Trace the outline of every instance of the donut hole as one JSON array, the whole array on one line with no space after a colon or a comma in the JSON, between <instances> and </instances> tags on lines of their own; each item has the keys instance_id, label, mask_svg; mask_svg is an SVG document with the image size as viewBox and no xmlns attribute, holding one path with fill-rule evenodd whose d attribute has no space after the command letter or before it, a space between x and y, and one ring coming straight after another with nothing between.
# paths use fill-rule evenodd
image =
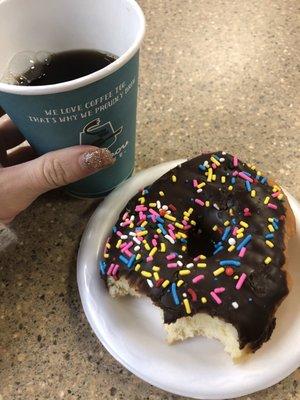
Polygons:
<instances>
[{"instance_id":1,"label":"donut hole","mask_svg":"<svg viewBox=\"0 0 300 400\"><path fill-rule=\"evenodd\" d=\"M214 245L215 243L212 233L211 228L210 229L204 225L198 222L192 230L190 230L189 235L187 246L189 255L194 258L200 254L205 255L207 258L212 256L215 249Z\"/></svg>"}]
</instances>

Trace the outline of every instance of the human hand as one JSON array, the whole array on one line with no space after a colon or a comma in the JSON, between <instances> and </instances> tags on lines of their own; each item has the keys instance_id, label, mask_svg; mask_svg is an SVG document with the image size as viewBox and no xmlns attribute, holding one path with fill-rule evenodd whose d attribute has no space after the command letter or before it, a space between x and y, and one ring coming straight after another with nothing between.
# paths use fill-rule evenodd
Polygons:
<instances>
[{"instance_id":1,"label":"human hand","mask_svg":"<svg viewBox=\"0 0 300 400\"><path fill-rule=\"evenodd\" d=\"M29 146L20 147L8 154L7 151L21 144L25 139L17 129L7 115L0 118L0 222L6 224L12 221L19 213L25 209L40 195L45 192L76 181L94 173L113 164L115 160L112 154L108 149L85 145L86 146L76 146L48 153L38 158L33 149Z\"/></svg>"}]
</instances>

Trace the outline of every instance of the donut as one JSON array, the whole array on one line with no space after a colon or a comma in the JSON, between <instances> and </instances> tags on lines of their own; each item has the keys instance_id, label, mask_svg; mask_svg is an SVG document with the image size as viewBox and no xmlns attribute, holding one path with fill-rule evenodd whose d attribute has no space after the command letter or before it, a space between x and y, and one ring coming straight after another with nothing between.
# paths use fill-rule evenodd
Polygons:
<instances>
[{"instance_id":1,"label":"donut","mask_svg":"<svg viewBox=\"0 0 300 400\"><path fill-rule=\"evenodd\" d=\"M240 360L247 354L255 352L270 338L276 323L275 312L289 292L289 286L286 268L286 252L288 240L295 232L295 220L287 199L279 185L271 181L254 166L244 163L235 156L218 151L213 153L203 154L174 168L132 198L121 213L107 241L99 264L100 272L112 297L127 295L146 296L161 309L169 343L200 335L220 340L233 359Z\"/></svg>"}]
</instances>

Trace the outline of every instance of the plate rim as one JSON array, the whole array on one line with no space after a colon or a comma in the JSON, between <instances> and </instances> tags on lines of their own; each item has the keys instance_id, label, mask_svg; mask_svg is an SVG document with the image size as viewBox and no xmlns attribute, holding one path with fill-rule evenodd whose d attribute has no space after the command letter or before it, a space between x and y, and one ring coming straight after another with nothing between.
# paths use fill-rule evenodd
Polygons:
<instances>
[{"instance_id":1,"label":"plate rim","mask_svg":"<svg viewBox=\"0 0 300 400\"><path fill-rule=\"evenodd\" d=\"M118 191L124 189L134 181L140 178L145 174L159 169L164 169L161 175L178 165L186 161L186 159L180 159L162 163L143 170L139 172L118 187L106 197L104 201L100 203L90 218L83 233L78 252L77 263L77 282L81 301L85 315L94 333L105 348L118 362L135 375L144 381L164 391L185 397L189 397L195 399L223 400L229 397L233 399L238 397L252 394L268 388L276 384L280 381L288 376L300 366L300 352L288 369L285 370L264 382L260 382L254 389L253 384L246 384L243 391L237 392L237 391L220 395L218 394L207 397L200 394L192 394L184 390L173 390L163 383L143 373L128 362L110 345L105 336L98 327L92 315L91 305L87 301L84 295L81 282L85 281L84 257L88 250L88 240L93 233L96 221L104 206L110 202L110 198ZM289 200L293 211L298 210L300 216L300 204L287 190L283 188Z\"/></svg>"}]
</instances>

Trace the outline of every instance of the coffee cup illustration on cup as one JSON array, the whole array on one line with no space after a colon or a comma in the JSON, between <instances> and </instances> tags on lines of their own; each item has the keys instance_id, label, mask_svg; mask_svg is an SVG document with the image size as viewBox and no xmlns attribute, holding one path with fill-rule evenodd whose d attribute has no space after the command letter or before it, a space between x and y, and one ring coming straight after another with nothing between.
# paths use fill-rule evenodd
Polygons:
<instances>
[{"instance_id":1,"label":"coffee cup illustration on cup","mask_svg":"<svg viewBox=\"0 0 300 400\"><path fill-rule=\"evenodd\" d=\"M118 136L123 133L123 126L122 126L116 130L113 127L112 123L110 121L102 124L100 118L96 118L85 125L83 129L80 133L80 137L79 142L82 145L92 145L98 147L102 147L109 148L113 146L117 140Z\"/></svg>"}]
</instances>

